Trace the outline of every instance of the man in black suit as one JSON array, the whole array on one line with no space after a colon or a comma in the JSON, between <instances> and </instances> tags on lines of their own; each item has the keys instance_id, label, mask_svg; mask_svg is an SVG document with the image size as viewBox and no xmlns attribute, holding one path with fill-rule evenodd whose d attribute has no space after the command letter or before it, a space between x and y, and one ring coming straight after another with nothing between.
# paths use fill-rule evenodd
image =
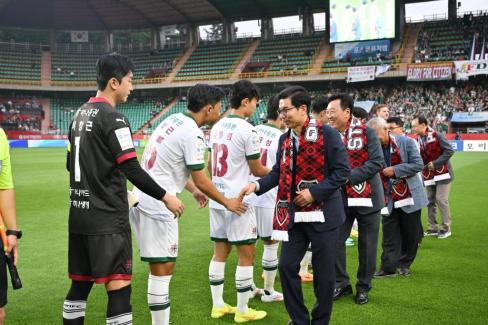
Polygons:
<instances>
[{"instance_id":1,"label":"man in black suit","mask_svg":"<svg viewBox=\"0 0 488 325\"><path fill-rule=\"evenodd\" d=\"M291 319L289 324L306 325L313 324L318 325L328 324L331 315L335 280L335 270L336 244L338 237L338 229L344 221L345 216L341 189L349 175L349 167L347 161L347 154L338 132L330 127L309 119L308 114L311 99L304 87L290 86L279 94L280 102L279 111L289 129L280 139L276 162L271 172L256 182L247 185L241 192L241 196L255 192L260 195L278 185L278 192L273 235L285 233L279 264L279 269L285 305ZM310 243L312 250L312 261L314 268L314 290L317 300L310 317L309 312L304 303L299 272L300 262ZM277 230L280 218L285 214L289 220L288 226ZM315 174L316 178L310 177L304 181L303 170L310 175ZM310 152L321 153L310 161ZM282 200L284 192L288 199ZM311 207L320 207L311 211ZM283 178L290 180L286 183Z\"/></svg>"},{"instance_id":2,"label":"man in black suit","mask_svg":"<svg viewBox=\"0 0 488 325\"><path fill-rule=\"evenodd\" d=\"M352 187L361 190L365 182L370 184L371 192L369 200L356 200L360 202L369 201L365 203L352 203L355 198L348 195L346 206L346 219L339 232L338 248L336 264L336 282L334 296L335 300L353 293L346 267L345 241L349 237L354 220L357 219L359 236L358 240L359 266L357 273L356 295L355 300L357 304L364 304L368 302L368 293L372 287L371 283L375 270L380 219L380 212L385 204L383 187L379 173L385 166L380 142L374 130L368 127L364 128L361 123L352 133L349 128L352 121L353 99L347 93L330 96L327 111L330 125L339 131L347 142L346 148L351 160L361 151L367 151L367 159L364 163L351 166L351 173L348 181Z\"/></svg>"}]
</instances>

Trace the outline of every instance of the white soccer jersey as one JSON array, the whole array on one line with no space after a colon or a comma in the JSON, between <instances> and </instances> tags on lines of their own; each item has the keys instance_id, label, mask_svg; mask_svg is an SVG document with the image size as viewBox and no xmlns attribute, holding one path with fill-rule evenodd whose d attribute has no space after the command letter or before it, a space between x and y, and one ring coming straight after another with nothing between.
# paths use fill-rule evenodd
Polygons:
<instances>
[{"instance_id":1,"label":"white soccer jersey","mask_svg":"<svg viewBox=\"0 0 488 325\"><path fill-rule=\"evenodd\" d=\"M240 191L249 182L250 169L247 161L260 158L260 151L258 135L254 127L244 119L236 115L231 115L217 122L211 130L209 148L211 153L212 169L212 181L216 188L225 196L229 198L237 197ZM225 209L225 207L212 200L210 202L210 208L219 209Z\"/></svg>"},{"instance_id":2,"label":"white soccer jersey","mask_svg":"<svg viewBox=\"0 0 488 325\"><path fill-rule=\"evenodd\" d=\"M271 168L273 167L276 161L276 156L278 149L279 139L282 134L281 130L275 126L270 124L257 125L256 129L258 136L260 145L261 161L264 166ZM253 201L254 206L270 208L274 208L276 203L277 187L275 187L261 196L257 196ZM252 176L252 179L259 179L257 178Z\"/></svg>"},{"instance_id":3,"label":"white soccer jersey","mask_svg":"<svg viewBox=\"0 0 488 325\"><path fill-rule=\"evenodd\" d=\"M167 118L156 128L149 141L144 151L141 163L143 169L162 187L168 192L174 195L182 192L190 176L190 170L199 170L204 168L204 155L205 151L204 136L203 132L199 129L195 121L189 114L181 113L171 115ZM171 219L175 217L160 200L157 200L149 196L138 189L134 189L134 194L138 197L139 201L137 208L141 210L146 214L156 218Z\"/></svg>"}]
</instances>

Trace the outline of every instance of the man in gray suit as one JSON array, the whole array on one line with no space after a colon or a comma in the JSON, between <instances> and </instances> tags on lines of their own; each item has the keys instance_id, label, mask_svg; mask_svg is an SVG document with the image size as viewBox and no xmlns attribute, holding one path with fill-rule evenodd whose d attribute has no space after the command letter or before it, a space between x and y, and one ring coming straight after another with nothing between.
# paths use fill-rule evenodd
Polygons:
<instances>
[{"instance_id":1,"label":"man in gray suit","mask_svg":"<svg viewBox=\"0 0 488 325\"><path fill-rule=\"evenodd\" d=\"M386 181L384 189L388 204L383 210L383 240L382 244L383 252L381 258L381 266L379 271L375 273L375 278L383 278L396 275L397 267L401 276L408 276L410 267L415 258L420 238L421 218L421 209L429 204L419 173L423 167L423 162L414 140L401 135L394 135L388 131L388 124L383 118L372 118L367 125L374 129L382 145L386 167L382 172ZM399 193L398 188L405 189L403 197L399 200L398 194L394 196L393 190ZM404 182L405 179L408 187L394 187L394 182ZM392 158L397 147L399 150L401 161Z\"/></svg>"},{"instance_id":2,"label":"man in gray suit","mask_svg":"<svg viewBox=\"0 0 488 325\"><path fill-rule=\"evenodd\" d=\"M448 200L451 186L454 176L453 169L450 160L454 152L450 144L444 136L438 132L436 132L429 127L427 119L423 116L419 116L412 120L412 128L419 137L421 156L428 155L428 152L426 143L435 142L440 148L440 154L432 160L426 161L424 158L424 163L428 169L433 172L446 165L449 173L449 178L438 180L434 179L434 184L426 186L426 190L429 202L428 207L428 230L423 234L426 236L437 236L438 239L444 239L451 236L451 217ZM436 219L437 211L437 206L439 207L442 219L442 224L438 226ZM436 134L431 140L429 134Z\"/></svg>"},{"instance_id":3,"label":"man in gray suit","mask_svg":"<svg viewBox=\"0 0 488 325\"><path fill-rule=\"evenodd\" d=\"M371 187L371 204L367 206L349 206L345 197L346 220L339 230L339 236L337 246L336 273L336 282L334 294L334 300L353 293L346 267L345 241L349 237L354 220L357 219L359 236L358 240L359 262L357 277L355 303L364 304L369 301L368 292L372 289L371 281L375 271L380 218L380 210L385 206L383 186L379 173L384 168L384 161L380 143L373 129L366 127L366 146L368 159L365 163L358 167L351 166L351 173L348 181L353 186L360 186L368 180ZM347 137L348 126L351 122L354 103L352 97L346 94L338 94L330 97L327 112L329 119L329 125L335 128L342 134L343 138ZM349 145L357 142L352 141L346 146L349 156L354 155L358 148Z\"/></svg>"}]
</instances>

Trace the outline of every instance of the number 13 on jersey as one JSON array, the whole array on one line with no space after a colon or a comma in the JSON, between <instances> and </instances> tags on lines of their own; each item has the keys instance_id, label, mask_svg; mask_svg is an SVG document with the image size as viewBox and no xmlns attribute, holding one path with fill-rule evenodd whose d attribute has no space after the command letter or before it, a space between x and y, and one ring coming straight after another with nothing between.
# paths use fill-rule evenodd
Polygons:
<instances>
[{"instance_id":1,"label":"number 13 on jersey","mask_svg":"<svg viewBox=\"0 0 488 325\"><path fill-rule=\"evenodd\" d=\"M227 161L228 155L228 149L226 145L222 144L214 143L212 147L212 176L222 177L227 173L228 167Z\"/></svg>"}]
</instances>

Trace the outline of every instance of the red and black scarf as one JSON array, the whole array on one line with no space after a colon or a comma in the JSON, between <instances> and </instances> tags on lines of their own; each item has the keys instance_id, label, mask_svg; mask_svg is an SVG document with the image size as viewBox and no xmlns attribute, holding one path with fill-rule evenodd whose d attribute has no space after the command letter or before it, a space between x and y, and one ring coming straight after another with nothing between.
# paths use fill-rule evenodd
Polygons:
<instances>
[{"instance_id":1,"label":"red and black scarf","mask_svg":"<svg viewBox=\"0 0 488 325\"><path fill-rule=\"evenodd\" d=\"M434 170L429 170L427 166L429 163L437 159L441 155L443 151L441 147L440 143L437 138L437 132L428 126L425 137L425 141L422 137L418 136L418 141L422 158L423 159L424 167L422 171L422 174L425 186L430 186L434 185L438 181L446 180L451 178L449 172L447 163L439 168Z\"/></svg>"},{"instance_id":2,"label":"red and black scarf","mask_svg":"<svg viewBox=\"0 0 488 325\"><path fill-rule=\"evenodd\" d=\"M367 144L366 125L362 124L360 119L353 117L348 123L346 127L345 135L343 135L343 140L347 150L349 158L349 164L351 169L362 167L369 157L368 153ZM346 184L346 193L348 200L348 206L360 206L371 207L373 206L371 196L372 192L370 182L367 180L362 183L355 185L351 185L348 180Z\"/></svg>"},{"instance_id":3,"label":"red and black scarf","mask_svg":"<svg viewBox=\"0 0 488 325\"><path fill-rule=\"evenodd\" d=\"M387 209L388 205L388 192L390 183L390 179L391 180L392 192L393 208L399 208L410 205L413 205L414 203L408 184L406 177L402 178L395 178L391 179L385 176L382 170L380 173L382 181L385 194L385 200L386 210L382 210L382 214L386 214ZM400 152L400 148L398 146L394 137L389 132L390 164L390 166L395 166L403 163Z\"/></svg>"},{"instance_id":4,"label":"red and black scarf","mask_svg":"<svg viewBox=\"0 0 488 325\"><path fill-rule=\"evenodd\" d=\"M324 166L325 162L324 139L322 129L322 125L314 120L306 120L300 135L298 148L294 148L294 142L297 139L292 139L291 129L289 135L283 142L280 149L282 153L282 157L280 163L280 172L277 198L273 221L273 226L272 239L284 241L288 241L288 234L287 230L290 219L290 211L292 192L292 178L293 168L295 171L295 177L296 191L300 191L308 188L324 180ZM324 222L324 217L323 213L324 203L313 202L312 204L303 207L295 206L294 222ZM293 166L293 151L296 150L296 166Z\"/></svg>"}]
</instances>

